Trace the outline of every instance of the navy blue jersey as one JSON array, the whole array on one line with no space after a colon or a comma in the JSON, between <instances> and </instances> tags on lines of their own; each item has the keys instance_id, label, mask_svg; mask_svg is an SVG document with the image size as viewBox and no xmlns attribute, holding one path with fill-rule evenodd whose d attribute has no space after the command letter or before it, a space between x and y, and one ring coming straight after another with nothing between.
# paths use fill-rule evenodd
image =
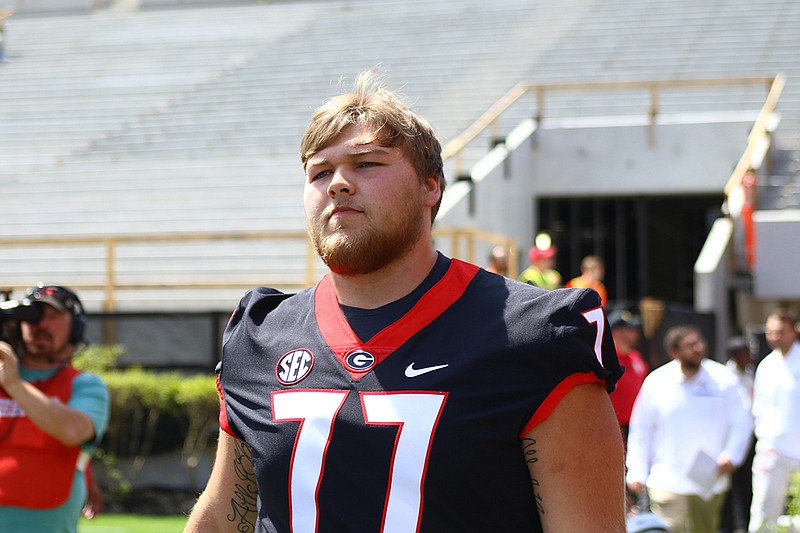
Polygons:
<instances>
[{"instance_id":1,"label":"navy blue jersey","mask_svg":"<svg viewBox=\"0 0 800 533\"><path fill-rule=\"evenodd\" d=\"M610 391L622 373L596 292L584 289L544 290L496 275L459 260L451 260L445 275L428 289L411 309L364 343L345 320L328 276L315 287L290 296L263 287L246 293L226 329L219 379L222 401L220 422L223 429L251 445L258 486L258 532L412 532L487 531L498 532L541 531L528 469L521 450L520 437L548 415L570 388L582 383L603 380Z\"/></svg>"}]
</instances>

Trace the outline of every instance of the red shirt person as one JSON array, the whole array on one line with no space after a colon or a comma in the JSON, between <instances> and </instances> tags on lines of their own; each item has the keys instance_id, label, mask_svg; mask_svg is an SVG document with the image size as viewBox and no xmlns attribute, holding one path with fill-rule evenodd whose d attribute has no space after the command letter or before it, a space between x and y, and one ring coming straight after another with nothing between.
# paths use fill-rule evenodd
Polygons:
<instances>
[{"instance_id":1,"label":"red shirt person","mask_svg":"<svg viewBox=\"0 0 800 533\"><path fill-rule=\"evenodd\" d=\"M625 440L627 441L628 427L634 402L645 378L649 371L649 366L642 355L637 349L640 338L641 319L628 310L616 310L609 314L608 318L616 348L619 361L625 370L610 397Z\"/></svg>"}]
</instances>

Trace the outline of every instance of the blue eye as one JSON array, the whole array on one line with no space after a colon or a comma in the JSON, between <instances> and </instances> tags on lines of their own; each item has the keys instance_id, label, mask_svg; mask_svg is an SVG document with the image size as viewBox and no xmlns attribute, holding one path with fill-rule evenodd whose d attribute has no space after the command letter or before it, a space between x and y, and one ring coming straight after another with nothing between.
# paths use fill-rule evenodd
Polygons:
<instances>
[{"instance_id":1,"label":"blue eye","mask_svg":"<svg viewBox=\"0 0 800 533\"><path fill-rule=\"evenodd\" d=\"M331 172L328 170L323 170L311 176L310 177L310 181L314 181L318 179L326 177Z\"/></svg>"}]
</instances>

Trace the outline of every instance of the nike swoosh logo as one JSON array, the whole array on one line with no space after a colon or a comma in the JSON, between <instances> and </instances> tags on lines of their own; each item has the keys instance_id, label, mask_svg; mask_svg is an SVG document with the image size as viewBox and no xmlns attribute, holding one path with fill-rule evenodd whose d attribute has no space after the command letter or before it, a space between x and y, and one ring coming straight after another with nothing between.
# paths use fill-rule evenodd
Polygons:
<instances>
[{"instance_id":1,"label":"nike swoosh logo","mask_svg":"<svg viewBox=\"0 0 800 533\"><path fill-rule=\"evenodd\" d=\"M445 368L449 366L449 364L445 364L415 369L413 361L405 370L405 376L409 378L415 377L431 372Z\"/></svg>"}]
</instances>

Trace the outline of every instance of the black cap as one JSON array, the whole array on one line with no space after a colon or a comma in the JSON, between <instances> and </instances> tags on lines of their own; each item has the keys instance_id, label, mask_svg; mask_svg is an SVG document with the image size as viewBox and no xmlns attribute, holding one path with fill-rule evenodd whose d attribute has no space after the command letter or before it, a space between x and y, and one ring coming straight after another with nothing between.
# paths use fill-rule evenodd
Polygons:
<instances>
[{"instance_id":1,"label":"black cap","mask_svg":"<svg viewBox=\"0 0 800 533\"><path fill-rule=\"evenodd\" d=\"M623 309L621 310L613 310L608 316L608 321L611 328L620 327L632 327L637 328L642 325L641 318L629 310Z\"/></svg>"},{"instance_id":2,"label":"black cap","mask_svg":"<svg viewBox=\"0 0 800 533\"><path fill-rule=\"evenodd\" d=\"M40 284L28 290L27 297L31 302L38 302L47 304L61 312L68 312L74 315L83 313L81 305L75 294L69 290L59 286L45 286Z\"/></svg>"}]
</instances>

